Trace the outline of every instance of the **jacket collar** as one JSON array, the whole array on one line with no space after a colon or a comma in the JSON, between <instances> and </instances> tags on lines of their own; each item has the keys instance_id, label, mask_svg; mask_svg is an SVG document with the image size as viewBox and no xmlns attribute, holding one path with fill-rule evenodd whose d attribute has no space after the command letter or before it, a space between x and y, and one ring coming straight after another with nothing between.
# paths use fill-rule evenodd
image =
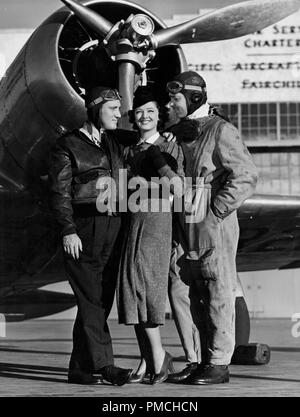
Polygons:
<instances>
[{"instance_id":1,"label":"jacket collar","mask_svg":"<svg viewBox=\"0 0 300 417\"><path fill-rule=\"evenodd\" d=\"M136 144L139 145L143 143L147 143L153 145L157 140L160 136L160 134L161 133L157 132L150 137L144 141L145 140L140 139L138 143Z\"/></svg>"},{"instance_id":2,"label":"jacket collar","mask_svg":"<svg viewBox=\"0 0 300 417\"><path fill-rule=\"evenodd\" d=\"M205 103L193 113L192 114L187 116L187 119L197 119L201 118L206 117L209 115L210 105L207 103Z\"/></svg>"},{"instance_id":3,"label":"jacket collar","mask_svg":"<svg viewBox=\"0 0 300 417\"><path fill-rule=\"evenodd\" d=\"M83 126L78 130L81 132L92 142L99 147L101 146L101 137L103 132L98 130L92 122L88 121L86 121Z\"/></svg>"}]
</instances>

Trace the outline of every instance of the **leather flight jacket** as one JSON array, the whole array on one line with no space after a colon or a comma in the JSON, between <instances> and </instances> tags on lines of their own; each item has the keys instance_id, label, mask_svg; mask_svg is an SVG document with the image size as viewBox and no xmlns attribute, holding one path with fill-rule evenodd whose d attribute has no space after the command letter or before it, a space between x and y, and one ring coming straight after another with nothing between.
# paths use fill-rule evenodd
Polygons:
<instances>
[{"instance_id":1,"label":"leather flight jacket","mask_svg":"<svg viewBox=\"0 0 300 417\"><path fill-rule=\"evenodd\" d=\"M92 213L97 214L96 201L100 191L96 187L99 177L111 177L115 180L117 191L119 184L119 170L124 168L124 147L120 142L121 137L126 144L131 135L131 140L134 140L132 132L124 131L106 131L102 136L101 147L96 145L78 130L74 130L58 139L56 145L51 154L49 168L49 180L51 205L55 216L62 229L62 235L76 233L76 225L73 218L80 213Z\"/></svg>"}]
</instances>

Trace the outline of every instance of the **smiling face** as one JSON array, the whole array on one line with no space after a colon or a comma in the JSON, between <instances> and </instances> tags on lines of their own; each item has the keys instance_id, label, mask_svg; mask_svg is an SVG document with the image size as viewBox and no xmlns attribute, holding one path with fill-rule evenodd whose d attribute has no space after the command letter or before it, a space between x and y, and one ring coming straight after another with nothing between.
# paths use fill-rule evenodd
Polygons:
<instances>
[{"instance_id":1,"label":"smiling face","mask_svg":"<svg viewBox=\"0 0 300 417\"><path fill-rule=\"evenodd\" d=\"M187 117L188 113L187 103L185 97L182 93L170 94L172 93L169 94L170 100L169 105L174 111L177 117L181 119Z\"/></svg>"},{"instance_id":2,"label":"smiling face","mask_svg":"<svg viewBox=\"0 0 300 417\"><path fill-rule=\"evenodd\" d=\"M157 125L159 120L159 110L156 101L150 101L139 107L134 110L134 116L135 122L140 132L156 133L157 129Z\"/></svg>"},{"instance_id":3,"label":"smiling face","mask_svg":"<svg viewBox=\"0 0 300 417\"><path fill-rule=\"evenodd\" d=\"M99 114L100 127L105 129L108 130L113 130L117 128L118 121L121 116L120 110L121 104L119 100L111 100L107 101L100 107Z\"/></svg>"}]
</instances>

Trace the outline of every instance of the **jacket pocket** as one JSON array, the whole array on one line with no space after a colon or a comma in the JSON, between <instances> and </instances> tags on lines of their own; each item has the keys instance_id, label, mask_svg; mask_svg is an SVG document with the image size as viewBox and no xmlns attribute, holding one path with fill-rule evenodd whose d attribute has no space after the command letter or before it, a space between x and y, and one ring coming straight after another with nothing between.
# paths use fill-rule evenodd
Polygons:
<instances>
[{"instance_id":1,"label":"jacket pocket","mask_svg":"<svg viewBox=\"0 0 300 417\"><path fill-rule=\"evenodd\" d=\"M205 219L198 223L193 224L185 223L185 235L187 239L187 245L190 259L200 259L204 253L210 249L214 249L219 238L220 228L220 222L213 213L210 209Z\"/></svg>"},{"instance_id":2,"label":"jacket pocket","mask_svg":"<svg viewBox=\"0 0 300 417\"><path fill-rule=\"evenodd\" d=\"M218 273L218 258L216 254L216 250L217 249L213 248L212 249L204 250L200 253L199 266L201 278L205 279L206 280L211 280L215 281L217 279Z\"/></svg>"},{"instance_id":3,"label":"jacket pocket","mask_svg":"<svg viewBox=\"0 0 300 417\"><path fill-rule=\"evenodd\" d=\"M109 174L109 171L107 170L93 169L79 174L73 178L73 182L76 184L86 184L95 180L100 176L104 176Z\"/></svg>"},{"instance_id":4,"label":"jacket pocket","mask_svg":"<svg viewBox=\"0 0 300 417\"><path fill-rule=\"evenodd\" d=\"M187 257L186 263L189 265L191 278L196 281L217 281L219 274L219 264L218 258L216 253L216 249L202 249L204 250L199 250L198 255L198 259L192 259Z\"/></svg>"},{"instance_id":5,"label":"jacket pocket","mask_svg":"<svg viewBox=\"0 0 300 417\"><path fill-rule=\"evenodd\" d=\"M73 202L88 201L92 201L96 200L99 195L103 191L99 186L98 182L99 178L111 178L111 172L107 170L93 170L88 172L80 174L74 178L72 186L72 196Z\"/></svg>"},{"instance_id":6,"label":"jacket pocket","mask_svg":"<svg viewBox=\"0 0 300 417\"><path fill-rule=\"evenodd\" d=\"M100 190L96 188L97 180L93 180L85 184L74 184L72 187L72 198L74 203L78 203L81 201L93 201L97 199Z\"/></svg>"},{"instance_id":7,"label":"jacket pocket","mask_svg":"<svg viewBox=\"0 0 300 417\"><path fill-rule=\"evenodd\" d=\"M204 188L204 178L200 177L197 180L197 184L186 184L184 196L184 203L185 223L189 224L191 223L195 224L200 222L204 220L208 208L207 203L209 200L210 195L207 195L209 190Z\"/></svg>"}]
</instances>

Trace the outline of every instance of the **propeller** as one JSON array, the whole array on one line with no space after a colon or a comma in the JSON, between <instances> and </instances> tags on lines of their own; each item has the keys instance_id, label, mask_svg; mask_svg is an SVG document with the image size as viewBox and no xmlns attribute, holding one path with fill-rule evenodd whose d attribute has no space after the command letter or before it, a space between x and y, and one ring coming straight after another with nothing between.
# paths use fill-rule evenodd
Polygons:
<instances>
[{"instance_id":1,"label":"propeller","mask_svg":"<svg viewBox=\"0 0 300 417\"><path fill-rule=\"evenodd\" d=\"M256 0L254 1L247 1L228 6L207 14L203 15L184 23L169 28L156 31L151 37L152 46L156 49L167 44L178 44L213 41L229 39L245 35L262 29L280 20L297 11L300 6L300 0Z\"/></svg>"},{"instance_id":2,"label":"propeller","mask_svg":"<svg viewBox=\"0 0 300 417\"><path fill-rule=\"evenodd\" d=\"M149 16L141 14L129 16L126 22L120 21L114 25L96 12L74 0L60 0L73 11L77 18L83 22L103 38L103 44L108 52L119 65L119 91L123 98L122 103L122 116L121 124L123 128L128 127L127 112L131 109L136 73L144 70L148 61L152 59L155 54L154 50L169 44L177 44L214 41L234 38L258 31L280 20L297 11L300 6L300 0L258 0L246 1L229 6L201 16L173 27L159 30L153 33L154 27L153 21Z\"/></svg>"},{"instance_id":3,"label":"propeller","mask_svg":"<svg viewBox=\"0 0 300 417\"><path fill-rule=\"evenodd\" d=\"M93 30L100 35L105 37L112 28L113 24L103 17L97 13L84 6L76 1L72 0L61 0L82 22L86 23L89 28Z\"/></svg>"},{"instance_id":4,"label":"propeller","mask_svg":"<svg viewBox=\"0 0 300 417\"><path fill-rule=\"evenodd\" d=\"M120 34L119 27L125 22L121 22L121 25L118 24L113 25L113 24L94 11L89 9L81 4L74 0L61 0L75 15L78 19L86 24L89 28L93 30L99 35L104 38L103 44L108 46L108 41L110 40L114 41L116 37ZM134 64L130 61L122 59L119 64L119 91L122 98L122 109L121 107L122 118L120 124L122 128L131 128L128 120L127 113L132 107L134 88L135 75L136 71ZM111 42L114 47L110 49L115 49L115 43ZM131 15L128 20L129 21L133 20L132 19ZM111 51L107 48L110 55Z\"/></svg>"}]
</instances>

